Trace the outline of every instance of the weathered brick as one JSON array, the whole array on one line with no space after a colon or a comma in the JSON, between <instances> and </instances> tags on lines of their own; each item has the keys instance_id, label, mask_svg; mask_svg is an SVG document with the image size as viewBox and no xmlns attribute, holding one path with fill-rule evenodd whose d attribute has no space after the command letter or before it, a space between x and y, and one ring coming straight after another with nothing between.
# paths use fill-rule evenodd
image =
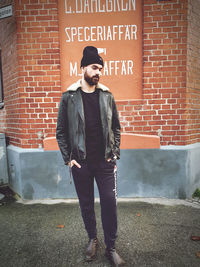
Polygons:
<instances>
[{"instance_id":1,"label":"weathered brick","mask_svg":"<svg viewBox=\"0 0 200 267\"><path fill-rule=\"evenodd\" d=\"M199 127L200 121L200 93L199 71L197 61L199 54L196 46L200 32L199 17L194 14L200 13L200 7L198 3L190 0L175 1L168 1L144 0L143 37L144 48L143 63L143 100L117 101L121 124L123 132L157 134L158 129L162 129L161 145L172 144L186 144L200 141ZM15 10L17 25L16 41L13 35L9 35L10 41L3 47L8 48L14 41L12 60L7 58L6 77L6 90L5 99L7 103L5 120L5 110L0 110L0 128L6 130L12 144L26 148L37 148L39 143L37 135L38 129L51 136L55 135L55 131L58 107L61 95L60 72L60 51L58 33L57 1L45 0L24 0L16 3ZM1 36L5 37L8 31L3 30Z\"/></svg>"}]
</instances>

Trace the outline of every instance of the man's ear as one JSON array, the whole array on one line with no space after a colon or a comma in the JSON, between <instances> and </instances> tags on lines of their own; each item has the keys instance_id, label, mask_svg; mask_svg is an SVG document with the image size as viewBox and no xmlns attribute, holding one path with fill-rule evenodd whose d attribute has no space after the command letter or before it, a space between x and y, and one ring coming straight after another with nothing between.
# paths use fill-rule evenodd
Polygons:
<instances>
[{"instance_id":1,"label":"man's ear","mask_svg":"<svg viewBox=\"0 0 200 267\"><path fill-rule=\"evenodd\" d=\"M81 67L82 74L83 73L84 73L86 69L86 66L85 66Z\"/></svg>"}]
</instances>

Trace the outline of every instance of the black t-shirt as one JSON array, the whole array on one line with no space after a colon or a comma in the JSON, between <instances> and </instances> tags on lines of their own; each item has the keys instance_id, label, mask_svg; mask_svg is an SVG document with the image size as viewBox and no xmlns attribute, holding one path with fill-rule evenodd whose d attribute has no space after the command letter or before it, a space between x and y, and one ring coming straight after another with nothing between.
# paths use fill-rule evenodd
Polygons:
<instances>
[{"instance_id":1,"label":"black t-shirt","mask_svg":"<svg viewBox=\"0 0 200 267\"><path fill-rule=\"evenodd\" d=\"M81 90L82 99L83 101L85 120L86 145L86 157L88 161L95 162L104 159L104 146L103 139L102 126L100 114L99 97L99 91L98 89L91 93L86 93Z\"/></svg>"}]
</instances>

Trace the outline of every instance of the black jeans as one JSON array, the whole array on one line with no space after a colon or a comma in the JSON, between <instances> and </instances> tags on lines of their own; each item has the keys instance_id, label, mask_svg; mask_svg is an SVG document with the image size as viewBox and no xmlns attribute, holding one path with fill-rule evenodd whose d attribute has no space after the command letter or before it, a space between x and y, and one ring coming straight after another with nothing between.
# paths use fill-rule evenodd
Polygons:
<instances>
[{"instance_id":1,"label":"black jeans","mask_svg":"<svg viewBox=\"0 0 200 267\"><path fill-rule=\"evenodd\" d=\"M102 224L104 232L104 237L105 243L108 248L112 248L115 246L115 242L117 235L117 220L116 197L116 172L115 163L105 161L101 161L96 163L92 163L84 162L80 163L81 167L80 169L74 165L72 168L72 172L75 186L79 201L82 216L89 239L97 237L96 221L94 207L94 178L95 178L99 192L101 209L101 214Z\"/></svg>"}]
</instances>

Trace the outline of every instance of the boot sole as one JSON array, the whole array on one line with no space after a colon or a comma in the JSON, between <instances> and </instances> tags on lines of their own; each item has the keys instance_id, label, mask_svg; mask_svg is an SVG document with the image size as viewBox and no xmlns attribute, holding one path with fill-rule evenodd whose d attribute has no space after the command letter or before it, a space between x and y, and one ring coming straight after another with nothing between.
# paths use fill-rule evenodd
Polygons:
<instances>
[{"instance_id":1,"label":"boot sole","mask_svg":"<svg viewBox=\"0 0 200 267\"><path fill-rule=\"evenodd\" d=\"M96 254L94 256L90 257L89 256L87 257L86 255L85 260L86 262L90 262L94 261L97 257L97 250L99 246L99 245L97 242L96 249Z\"/></svg>"},{"instance_id":2,"label":"boot sole","mask_svg":"<svg viewBox=\"0 0 200 267\"><path fill-rule=\"evenodd\" d=\"M97 256L96 254L95 256L88 258L86 257L85 261L87 262L91 262L95 260L96 260Z\"/></svg>"},{"instance_id":3,"label":"boot sole","mask_svg":"<svg viewBox=\"0 0 200 267\"><path fill-rule=\"evenodd\" d=\"M120 266L118 267L122 266L125 266L126 262L124 262L118 265L116 265L107 253L104 254L105 256L109 261L111 265L115 267L116 266Z\"/></svg>"}]
</instances>

